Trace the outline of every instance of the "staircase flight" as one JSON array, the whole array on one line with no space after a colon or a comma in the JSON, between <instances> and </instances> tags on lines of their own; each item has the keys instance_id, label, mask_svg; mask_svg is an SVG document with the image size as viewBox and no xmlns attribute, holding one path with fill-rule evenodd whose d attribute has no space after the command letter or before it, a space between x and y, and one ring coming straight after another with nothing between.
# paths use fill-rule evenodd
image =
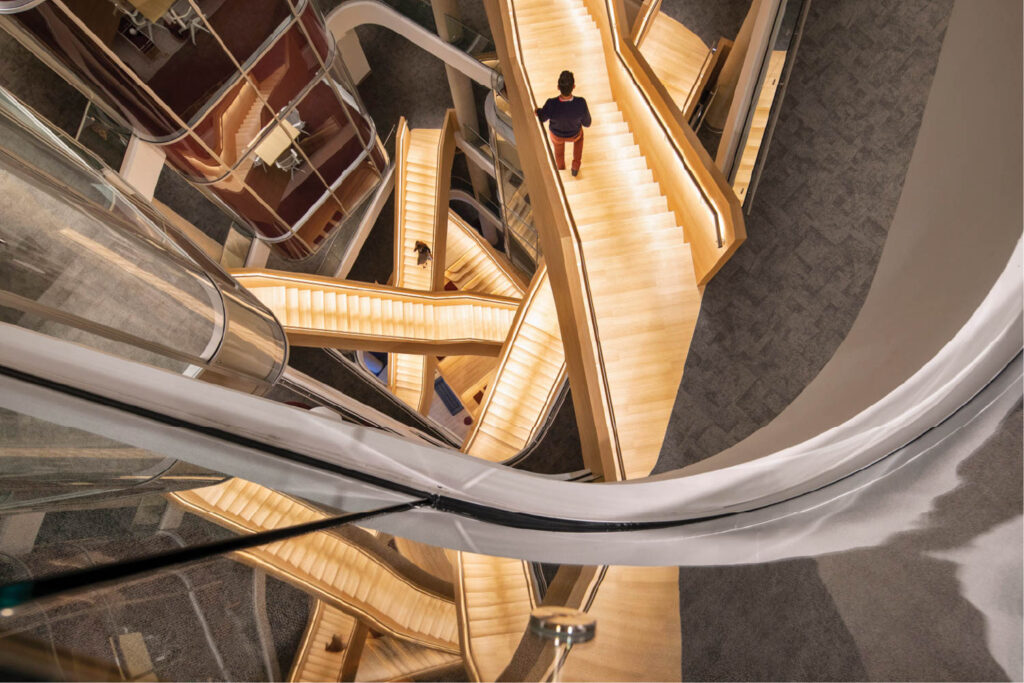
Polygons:
<instances>
[{"instance_id":1,"label":"staircase flight","mask_svg":"<svg viewBox=\"0 0 1024 683\"><path fill-rule=\"evenodd\" d=\"M454 605L441 584L366 533L345 527L350 532L363 539L358 541L335 531L321 531L235 553L237 558L318 597L340 610L357 617L378 631L428 647L452 653L459 653L457 624ZM324 519L326 515L309 504L248 481L235 478L214 486L168 494L170 498L195 514L239 533L251 533Z\"/></svg>"},{"instance_id":2,"label":"staircase flight","mask_svg":"<svg viewBox=\"0 0 1024 683\"><path fill-rule=\"evenodd\" d=\"M603 51L601 33L582 0L511 0L532 98L539 106L552 92L562 69L574 71L578 94L587 98L594 124L585 131L583 166L578 180L561 171L565 200L578 231L608 401L613 421L612 437L617 440L615 461L604 467L605 479L623 479L647 475L657 460L700 306L701 294L695 279L689 245L613 94Z\"/></svg>"},{"instance_id":3,"label":"staircase flight","mask_svg":"<svg viewBox=\"0 0 1024 683\"><path fill-rule=\"evenodd\" d=\"M409 129L404 118L400 119L396 144L397 159L395 201L395 224L393 285L404 288L425 291L440 291L444 285L446 234L449 217L449 180L454 151L454 134L457 127L453 110L448 111L441 129ZM436 360L434 356L391 353L388 360L388 385L392 393L424 414L428 413L432 398Z\"/></svg>"},{"instance_id":4,"label":"staircase flight","mask_svg":"<svg viewBox=\"0 0 1024 683\"><path fill-rule=\"evenodd\" d=\"M455 292L427 292L278 271L255 269L232 270L233 276L263 302L276 315L293 345L442 355L455 354L498 356L518 308L516 300L491 295Z\"/></svg>"},{"instance_id":5,"label":"staircase flight","mask_svg":"<svg viewBox=\"0 0 1024 683\"><path fill-rule=\"evenodd\" d=\"M649 475L659 455L699 312L703 286L744 238L737 200L671 102L651 83L657 80L633 45L624 46L622 8L603 0L488 0L487 7L503 64L521 158L551 282L587 465L609 481ZM557 93L555 85L562 69L575 73L576 94L587 99L594 125L584 131L583 164L578 178L556 169L548 136L532 111Z\"/></svg>"}]
</instances>

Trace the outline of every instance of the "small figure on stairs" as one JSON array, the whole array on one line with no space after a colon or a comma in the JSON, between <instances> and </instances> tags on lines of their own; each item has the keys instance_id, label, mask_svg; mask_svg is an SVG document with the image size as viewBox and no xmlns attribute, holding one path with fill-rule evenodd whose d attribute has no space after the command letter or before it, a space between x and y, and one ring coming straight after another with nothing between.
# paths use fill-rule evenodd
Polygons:
<instances>
[{"instance_id":1,"label":"small figure on stairs","mask_svg":"<svg viewBox=\"0 0 1024 683\"><path fill-rule=\"evenodd\" d=\"M417 255L417 266L424 266L432 260L432 254L428 245L421 241L417 240L414 245L414 250Z\"/></svg>"},{"instance_id":2,"label":"small figure on stairs","mask_svg":"<svg viewBox=\"0 0 1024 683\"><path fill-rule=\"evenodd\" d=\"M541 122L549 121L549 132L554 148L556 163L559 170L565 170L565 143L573 142L572 176L577 176L581 165L583 145L583 127L591 126L591 116L585 99L581 97L574 97L572 93L575 85L573 72L563 70L559 76L557 84L560 94L557 98L548 98L543 107L536 110Z\"/></svg>"}]
</instances>

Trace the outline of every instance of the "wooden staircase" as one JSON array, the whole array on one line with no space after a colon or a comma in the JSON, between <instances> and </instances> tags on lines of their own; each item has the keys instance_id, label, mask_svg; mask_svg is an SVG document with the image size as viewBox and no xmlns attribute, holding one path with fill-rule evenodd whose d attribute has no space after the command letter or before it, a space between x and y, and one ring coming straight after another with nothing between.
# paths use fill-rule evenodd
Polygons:
<instances>
[{"instance_id":1,"label":"wooden staircase","mask_svg":"<svg viewBox=\"0 0 1024 683\"><path fill-rule=\"evenodd\" d=\"M786 60L787 51L774 50L770 55L767 69L754 111L746 141L741 154L733 185L734 190L741 201L745 199L759 151L764 138L770 114Z\"/></svg>"},{"instance_id":2,"label":"wooden staircase","mask_svg":"<svg viewBox=\"0 0 1024 683\"><path fill-rule=\"evenodd\" d=\"M527 562L521 560L458 552L456 556L456 601L462 650L467 672L474 681L494 681L510 662L528 626L531 611L536 607L536 592Z\"/></svg>"},{"instance_id":3,"label":"wooden staircase","mask_svg":"<svg viewBox=\"0 0 1024 683\"><path fill-rule=\"evenodd\" d=\"M561 171L561 190L579 240L580 258L591 323L576 319L575 326L590 325L597 349L599 380L591 390L602 394L613 444L610 456L601 458L605 480L632 478L648 475L657 460L700 308L701 296L690 251L680 224L612 93L601 33L583 0L505 0L512 11L520 58L533 101L538 106L554 93L558 75L563 69L574 71L578 95L587 98L594 124L586 130L582 169L578 180Z\"/></svg>"},{"instance_id":4,"label":"wooden staircase","mask_svg":"<svg viewBox=\"0 0 1024 683\"><path fill-rule=\"evenodd\" d=\"M346 527L359 541L340 533L321 531L235 553L236 558L316 596L339 610L359 619L377 631L424 646L452 653L459 653L456 616L453 601L416 569L404 567L404 558L360 530ZM257 484L235 478L214 486L168 494L169 498L195 514L241 534L246 534L324 519L327 515L310 505Z\"/></svg>"},{"instance_id":5,"label":"wooden staircase","mask_svg":"<svg viewBox=\"0 0 1024 683\"><path fill-rule=\"evenodd\" d=\"M521 299L527 287L522 275L475 230L453 211L449 211L446 246L445 279L462 292L475 292Z\"/></svg>"},{"instance_id":6,"label":"wooden staircase","mask_svg":"<svg viewBox=\"0 0 1024 683\"><path fill-rule=\"evenodd\" d=\"M463 452L494 462L501 462L516 455L531 442L550 411L566 376L566 361L550 281L545 266L540 267L534 277L529 290L524 298L500 355L494 378L490 381L478 416L463 445Z\"/></svg>"},{"instance_id":7,"label":"wooden staircase","mask_svg":"<svg viewBox=\"0 0 1024 683\"><path fill-rule=\"evenodd\" d=\"M231 274L274 313L293 345L442 355L461 354L498 356L518 308L516 300L487 294L452 292L427 292L263 269L238 269Z\"/></svg>"},{"instance_id":8,"label":"wooden staircase","mask_svg":"<svg viewBox=\"0 0 1024 683\"><path fill-rule=\"evenodd\" d=\"M391 282L396 286L420 291L438 291L443 288L446 259L446 233L449 217L448 201L450 172L454 151L454 136L457 125L452 110L446 114L443 129L409 129L403 116L398 125L395 209L394 268ZM432 398L436 361L435 356L390 353L388 363L388 387L395 395L424 414L428 413ZM430 259L423 260L423 250L417 250L418 243L430 250Z\"/></svg>"},{"instance_id":9,"label":"wooden staircase","mask_svg":"<svg viewBox=\"0 0 1024 683\"><path fill-rule=\"evenodd\" d=\"M707 68L711 66L710 49L699 36L682 24L659 10L651 20L650 26L641 39L639 45L640 51L671 96L676 106L688 117L700 94L698 85L703 79Z\"/></svg>"},{"instance_id":10,"label":"wooden staircase","mask_svg":"<svg viewBox=\"0 0 1024 683\"><path fill-rule=\"evenodd\" d=\"M454 212L450 212L448 225L445 275L446 287L453 286L460 291L507 296L521 300L527 287L521 274L506 258L487 243L482 236ZM498 362L497 358L478 355L453 355L438 359L438 368L445 381L457 395L474 420L478 420L484 392L493 380Z\"/></svg>"},{"instance_id":11,"label":"wooden staircase","mask_svg":"<svg viewBox=\"0 0 1024 683\"><path fill-rule=\"evenodd\" d=\"M348 680L373 681L414 680L421 677L443 677L444 673L460 668L463 660L459 655L425 647L389 636L370 634L357 619L335 608L323 601L317 600L306 631L297 652L287 680L295 682L342 681Z\"/></svg>"},{"instance_id":12,"label":"wooden staircase","mask_svg":"<svg viewBox=\"0 0 1024 683\"><path fill-rule=\"evenodd\" d=\"M321 600L317 600L303 639L295 656L288 680L294 682L340 681L345 661L360 644L356 642L360 635L358 632L359 620Z\"/></svg>"}]
</instances>

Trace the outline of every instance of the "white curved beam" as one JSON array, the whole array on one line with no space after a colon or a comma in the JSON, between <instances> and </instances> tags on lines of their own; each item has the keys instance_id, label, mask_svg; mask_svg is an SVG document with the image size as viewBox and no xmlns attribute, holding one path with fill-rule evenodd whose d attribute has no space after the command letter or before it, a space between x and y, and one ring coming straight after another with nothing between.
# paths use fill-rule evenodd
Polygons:
<instances>
[{"instance_id":1,"label":"white curved beam","mask_svg":"<svg viewBox=\"0 0 1024 683\"><path fill-rule=\"evenodd\" d=\"M325 20L327 28L337 40L360 25L371 24L386 28L402 36L464 74L476 82L490 88L494 71L479 61L445 41L394 9L375 0L348 0L329 13Z\"/></svg>"},{"instance_id":2,"label":"white curved beam","mask_svg":"<svg viewBox=\"0 0 1024 683\"><path fill-rule=\"evenodd\" d=\"M607 523L647 523L685 520L753 509L810 492L851 474L897 450L949 416L997 376L1021 348L1024 255L1019 241L1009 263L986 299L949 344L899 388L842 425L795 446L746 462L690 476L674 476L595 485L558 481L493 464L443 448L410 442L389 434L333 420L303 410L136 363L11 325L0 327L0 357L6 367L206 428L214 428L309 456L321 462L376 476L399 486L498 509L552 518ZM150 423L152 430L140 430L138 418L0 375L0 406L96 433L346 510L361 509L334 477L313 467L296 465L252 447L226 445L223 439ZM361 496L390 502L407 496L360 485Z\"/></svg>"}]
</instances>

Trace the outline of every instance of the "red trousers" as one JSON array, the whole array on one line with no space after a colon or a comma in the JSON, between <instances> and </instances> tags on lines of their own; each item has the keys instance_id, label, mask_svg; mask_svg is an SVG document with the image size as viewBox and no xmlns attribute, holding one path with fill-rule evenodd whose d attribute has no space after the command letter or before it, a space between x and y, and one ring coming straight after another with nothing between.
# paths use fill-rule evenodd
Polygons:
<instances>
[{"instance_id":1,"label":"red trousers","mask_svg":"<svg viewBox=\"0 0 1024 683\"><path fill-rule=\"evenodd\" d=\"M563 138L555 135L549 131L549 134L554 147L556 165L559 170L565 170L565 144L569 142L573 142L573 156L571 169L578 171L581 165L584 137L582 127L577 136L573 138Z\"/></svg>"}]
</instances>

